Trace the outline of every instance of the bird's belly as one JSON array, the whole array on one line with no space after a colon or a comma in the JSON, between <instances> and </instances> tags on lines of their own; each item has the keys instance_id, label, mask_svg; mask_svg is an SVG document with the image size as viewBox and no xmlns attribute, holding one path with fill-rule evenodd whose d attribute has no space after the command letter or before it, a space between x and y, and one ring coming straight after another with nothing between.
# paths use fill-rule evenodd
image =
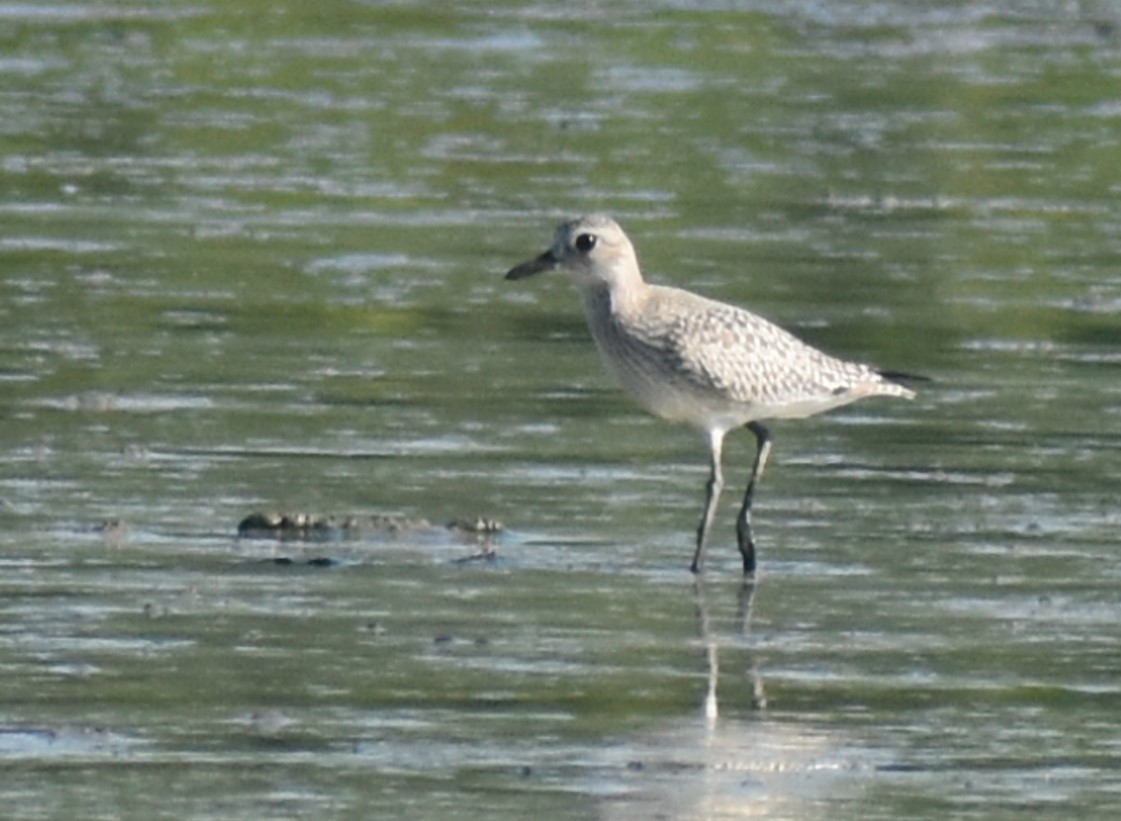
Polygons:
<instances>
[{"instance_id":1,"label":"bird's belly","mask_svg":"<svg viewBox=\"0 0 1121 821\"><path fill-rule=\"evenodd\" d=\"M723 398L687 388L666 383L655 385L648 381L629 379L621 373L623 387L644 409L656 416L671 421L689 424L703 430L719 428L727 430L744 425L751 421L762 417L757 407L749 403L733 402Z\"/></svg>"},{"instance_id":2,"label":"bird's belly","mask_svg":"<svg viewBox=\"0 0 1121 821\"><path fill-rule=\"evenodd\" d=\"M734 399L721 392L703 390L688 384L676 383L672 380L655 382L624 371L615 371L624 388L642 407L652 414L664 419L688 424L706 431L716 429L730 430L756 420L809 417L855 401L858 396L850 393L840 394L827 393L783 399L748 401Z\"/></svg>"}]
</instances>

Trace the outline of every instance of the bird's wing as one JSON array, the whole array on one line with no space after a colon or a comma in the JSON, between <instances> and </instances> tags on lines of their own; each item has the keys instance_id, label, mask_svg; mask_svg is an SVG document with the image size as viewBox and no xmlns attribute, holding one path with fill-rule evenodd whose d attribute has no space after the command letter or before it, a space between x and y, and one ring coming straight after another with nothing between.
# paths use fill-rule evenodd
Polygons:
<instances>
[{"instance_id":1,"label":"bird's wing","mask_svg":"<svg viewBox=\"0 0 1121 821\"><path fill-rule=\"evenodd\" d=\"M704 309L687 312L672 324L666 340L680 369L701 387L721 392L734 402L769 405L829 396L849 389L858 382L875 376L866 366L835 359L808 345L778 326L748 311L722 303L705 300Z\"/></svg>"}]
</instances>

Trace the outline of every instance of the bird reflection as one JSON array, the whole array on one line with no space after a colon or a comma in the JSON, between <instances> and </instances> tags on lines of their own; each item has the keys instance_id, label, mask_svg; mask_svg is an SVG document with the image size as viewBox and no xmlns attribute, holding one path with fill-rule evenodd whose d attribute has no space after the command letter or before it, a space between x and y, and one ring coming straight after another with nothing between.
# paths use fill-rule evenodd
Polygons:
<instances>
[{"instance_id":1,"label":"bird reflection","mask_svg":"<svg viewBox=\"0 0 1121 821\"><path fill-rule=\"evenodd\" d=\"M707 686L703 709L705 718L710 724L715 722L719 714L718 695L719 669L719 631L714 629L704 581L699 578L694 581L694 594L696 627L705 651ZM750 625L756 593L756 581L752 578L744 580L738 587L735 623L737 635L743 639L750 636ZM766 706L766 697L763 681L754 658L749 657L746 673L747 682L750 688L750 707L754 710L763 710Z\"/></svg>"},{"instance_id":2,"label":"bird reflection","mask_svg":"<svg viewBox=\"0 0 1121 821\"><path fill-rule=\"evenodd\" d=\"M748 818L773 817L811 819L825 817L832 806L826 799L835 792L840 774L863 772L863 760L833 735L814 728L813 723L765 713L766 695L750 630L757 585L752 579L737 587L733 606L730 585L698 580L694 582L695 623L708 674L701 721L693 712L665 722L652 730L603 750L604 771L616 777L596 816L607 821L631 821L652 818ZM729 650L743 652L746 681L735 674L719 693L721 637L727 667ZM722 715L718 696L724 699Z\"/></svg>"}]
</instances>

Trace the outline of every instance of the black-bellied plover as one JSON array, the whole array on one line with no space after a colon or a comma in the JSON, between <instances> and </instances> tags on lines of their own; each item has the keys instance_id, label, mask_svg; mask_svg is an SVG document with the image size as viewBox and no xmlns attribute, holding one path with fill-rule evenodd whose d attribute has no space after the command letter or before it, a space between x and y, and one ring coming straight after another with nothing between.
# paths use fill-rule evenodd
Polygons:
<instances>
[{"instance_id":1,"label":"black-bellied plover","mask_svg":"<svg viewBox=\"0 0 1121 821\"><path fill-rule=\"evenodd\" d=\"M808 417L873 395L913 398L914 393L896 380L911 377L832 357L806 344L773 323L746 310L675 288L645 283L631 242L615 220L594 214L567 222L558 227L553 244L545 253L510 270L505 279L515 280L553 269L568 272L581 295L588 324L605 363L629 393L649 412L665 419L689 423L706 433L711 451L711 470L691 570L701 571L706 543L723 486L722 447L726 432L745 425L757 438L757 454L737 521L737 536L745 574L752 574L757 566L751 526L751 504L770 452L771 436L759 420Z\"/></svg>"}]
</instances>

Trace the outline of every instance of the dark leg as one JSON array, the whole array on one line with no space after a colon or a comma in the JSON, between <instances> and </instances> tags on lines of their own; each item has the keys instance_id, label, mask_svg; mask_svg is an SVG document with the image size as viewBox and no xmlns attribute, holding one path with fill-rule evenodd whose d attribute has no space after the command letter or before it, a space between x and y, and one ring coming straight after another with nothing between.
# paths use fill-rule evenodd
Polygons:
<instances>
[{"instance_id":1,"label":"dark leg","mask_svg":"<svg viewBox=\"0 0 1121 821\"><path fill-rule=\"evenodd\" d=\"M757 441L757 452L752 472L737 520L737 533L739 549L743 559L744 575L751 575L755 572L756 566L755 548L751 530L751 508L756 487L763 474L771 447L771 437L767 429L757 422L751 422L746 426L755 434Z\"/></svg>"},{"instance_id":2,"label":"dark leg","mask_svg":"<svg viewBox=\"0 0 1121 821\"><path fill-rule=\"evenodd\" d=\"M692 573L698 573L702 570L704 548L712 523L723 486L723 480L721 463L722 459L722 445L724 433L715 431L710 434L711 460L711 470L709 479L706 485L706 500L704 509L697 533L697 543L694 557L691 567Z\"/></svg>"}]
</instances>

